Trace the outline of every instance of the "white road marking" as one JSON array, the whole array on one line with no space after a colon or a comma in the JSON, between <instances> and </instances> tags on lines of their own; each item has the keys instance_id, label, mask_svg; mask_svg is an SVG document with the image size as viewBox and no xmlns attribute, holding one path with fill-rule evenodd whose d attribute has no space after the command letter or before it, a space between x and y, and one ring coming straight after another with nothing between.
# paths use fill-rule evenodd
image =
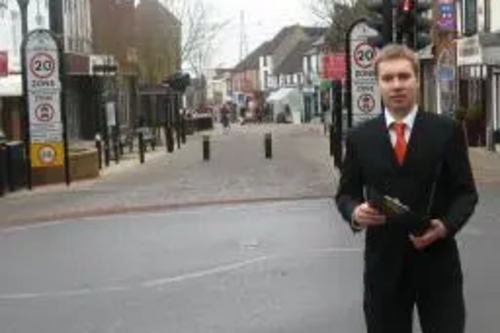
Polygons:
<instances>
[{"instance_id":1,"label":"white road marking","mask_svg":"<svg viewBox=\"0 0 500 333\"><path fill-rule=\"evenodd\" d=\"M112 286L97 288L88 288L53 292L35 293L0 294L0 301L10 301L31 300L53 298L66 298L82 296L130 291L140 289L150 289L161 288L167 285L175 283L180 283L195 279L199 279L219 274L232 272L243 268L249 266L266 261L287 258L296 258L300 255L310 255L326 253L334 254L351 253L358 253L362 251L362 248L333 247L331 248L322 248L283 254L279 254L267 256L262 256L247 260L231 264L223 265L208 269L198 271L168 278L158 279L148 281L132 286Z\"/></svg>"},{"instance_id":2,"label":"white road marking","mask_svg":"<svg viewBox=\"0 0 500 333\"><path fill-rule=\"evenodd\" d=\"M186 274L175 277L169 278L150 281L144 283L140 285L140 287L147 288L154 288L178 282L183 282L189 280L206 277L217 274L231 272L250 265L268 260L268 257L264 256L263 256L237 263L226 265L221 266L210 269L200 271Z\"/></svg>"}]
</instances>

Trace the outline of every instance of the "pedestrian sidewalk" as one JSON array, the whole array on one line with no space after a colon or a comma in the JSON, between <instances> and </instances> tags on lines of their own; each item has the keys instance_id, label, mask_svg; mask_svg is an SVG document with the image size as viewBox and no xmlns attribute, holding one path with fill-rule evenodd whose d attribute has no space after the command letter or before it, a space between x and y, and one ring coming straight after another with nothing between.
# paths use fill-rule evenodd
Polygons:
<instances>
[{"instance_id":1,"label":"pedestrian sidewalk","mask_svg":"<svg viewBox=\"0 0 500 333\"><path fill-rule=\"evenodd\" d=\"M217 126L213 131L197 133L188 137L187 144L172 154L166 153L164 148L147 157L147 162L139 167L136 161L113 166L100 178L93 181L75 184L67 188L63 185L48 190L36 189L32 192L5 197L0 200L0 213L3 225L45 221L103 214L184 206L262 200L277 200L333 196L336 180L329 151L328 137L324 135L322 127L315 125L301 125L254 124L250 125L234 125L226 132ZM273 144L273 159L266 159L264 151L264 135L272 132ZM210 135L210 161L203 161L203 135Z\"/></svg>"},{"instance_id":2,"label":"pedestrian sidewalk","mask_svg":"<svg viewBox=\"0 0 500 333\"><path fill-rule=\"evenodd\" d=\"M469 157L473 168L474 174L475 179L479 186L496 186L500 185L500 152L491 152L482 147L478 148L469 148Z\"/></svg>"},{"instance_id":3,"label":"pedestrian sidewalk","mask_svg":"<svg viewBox=\"0 0 500 333\"><path fill-rule=\"evenodd\" d=\"M127 153L120 157L118 164L113 160L111 160L108 166L103 165L97 178L80 180L71 182L69 186L65 183L51 184L39 186L35 186L31 191L27 189L22 189L18 191L5 194L10 198L19 198L47 193L53 193L80 190L87 188L98 182L105 180L109 176L126 172L141 165L138 151L137 150L132 153ZM162 157L166 154L164 146L159 146L153 151L150 150L145 153L145 164Z\"/></svg>"}]
</instances>

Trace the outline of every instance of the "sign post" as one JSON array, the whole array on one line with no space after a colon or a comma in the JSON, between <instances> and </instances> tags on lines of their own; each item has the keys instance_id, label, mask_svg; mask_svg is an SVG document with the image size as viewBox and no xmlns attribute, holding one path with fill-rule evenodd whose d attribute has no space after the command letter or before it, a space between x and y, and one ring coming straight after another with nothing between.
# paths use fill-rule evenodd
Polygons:
<instances>
[{"instance_id":1,"label":"sign post","mask_svg":"<svg viewBox=\"0 0 500 333\"><path fill-rule=\"evenodd\" d=\"M62 89L62 51L56 39L49 30L39 29L29 33L23 42L23 49L25 64L23 74L25 82L25 93L27 94L29 130L28 140L29 150L27 157L30 175L33 168L41 168L64 167L66 184L70 184L67 139L66 135L65 116Z\"/></svg>"},{"instance_id":2,"label":"sign post","mask_svg":"<svg viewBox=\"0 0 500 333\"><path fill-rule=\"evenodd\" d=\"M348 128L379 115L381 111L381 98L376 81L374 63L378 50L368 42L370 39L375 37L379 34L368 26L366 19L362 18L354 22L351 26L347 34L346 47L347 52L346 57L346 63L348 71L347 80L347 86L348 90L347 97L348 121Z\"/></svg>"},{"instance_id":3,"label":"sign post","mask_svg":"<svg viewBox=\"0 0 500 333\"><path fill-rule=\"evenodd\" d=\"M8 76L8 67L9 69L8 62L8 52L6 51L0 51L0 77L4 77Z\"/></svg>"}]
</instances>

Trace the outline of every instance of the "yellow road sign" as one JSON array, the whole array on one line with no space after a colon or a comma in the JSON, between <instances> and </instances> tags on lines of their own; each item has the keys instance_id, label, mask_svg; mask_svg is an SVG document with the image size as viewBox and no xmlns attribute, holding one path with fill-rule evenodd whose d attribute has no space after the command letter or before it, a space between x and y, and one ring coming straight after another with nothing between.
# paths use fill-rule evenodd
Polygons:
<instances>
[{"instance_id":1,"label":"yellow road sign","mask_svg":"<svg viewBox=\"0 0 500 333\"><path fill-rule=\"evenodd\" d=\"M64 151L62 142L55 143L31 143L31 163L33 168L42 167L59 167L64 165Z\"/></svg>"}]
</instances>

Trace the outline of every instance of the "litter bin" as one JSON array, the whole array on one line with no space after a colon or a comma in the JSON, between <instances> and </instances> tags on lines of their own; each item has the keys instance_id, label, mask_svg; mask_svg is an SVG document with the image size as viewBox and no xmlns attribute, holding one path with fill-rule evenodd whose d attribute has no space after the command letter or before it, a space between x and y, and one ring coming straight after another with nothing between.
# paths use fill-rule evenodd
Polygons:
<instances>
[{"instance_id":1,"label":"litter bin","mask_svg":"<svg viewBox=\"0 0 500 333\"><path fill-rule=\"evenodd\" d=\"M5 144L7 156L7 179L9 190L12 192L27 186L27 161L25 157L24 144L20 141L10 141Z\"/></svg>"}]
</instances>

